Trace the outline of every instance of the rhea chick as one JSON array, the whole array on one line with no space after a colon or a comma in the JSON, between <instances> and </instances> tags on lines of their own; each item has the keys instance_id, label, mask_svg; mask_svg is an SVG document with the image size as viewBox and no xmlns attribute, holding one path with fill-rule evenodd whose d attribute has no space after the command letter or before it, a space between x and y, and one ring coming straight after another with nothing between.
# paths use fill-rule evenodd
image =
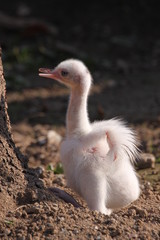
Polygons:
<instances>
[{"instance_id":1,"label":"rhea chick","mask_svg":"<svg viewBox=\"0 0 160 240\"><path fill-rule=\"evenodd\" d=\"M133 131L125 125L123 121L116 119L105 121L90 123L87 110L87 99L92 82L92 78L90 73L86 66L81 61L70 59L60 63L54 70L43 68L39 69L40 73L40 76L54 79L70 88L71 92L70 97L66 120L66 137L62 143L60 153L62 162L68 185L83 197L91 210L95 210L108 215L115 209L127 206L132 202L139 198L140 191L139 182L132 164L138 155L137 140Z\"/></svg>"}]
</instances>

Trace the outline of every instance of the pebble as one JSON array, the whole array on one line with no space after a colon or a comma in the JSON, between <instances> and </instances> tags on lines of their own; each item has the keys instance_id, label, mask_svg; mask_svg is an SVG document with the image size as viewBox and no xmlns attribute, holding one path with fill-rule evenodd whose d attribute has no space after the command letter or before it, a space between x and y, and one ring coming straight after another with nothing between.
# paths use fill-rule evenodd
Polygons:
<instances>
[{"instance_id":1,"label":"pebble","mask_svg":"<svg viewBox=\"0 0 160 240\"><path fill-rule=\"evenodd\" d=\"M23 219L24 218L27 218L28 217L26 211L24 210L22 214Z\"/></svg>"},{"instance_id":2,"label":"pebble","mask_svg":"<svg viewBox=\"0 0 160 240\"><path fill-rule=\"evenodd\" d=\"M17 238L15 239L20 240L25 240L26 239L25 236L20 235L22 234L17 234Z\"/></svg>"},{"instance_id":3,"label":"pebble","mask_svg":"<svg viewBox=\"0 0 160 240\"><path fill-rule=\"evenodd\" d=\"M136 163L136 167L139 169L151 168L155 168L155 156L153 154L147 153L143 153L139 155L141 156L140 157Z\"/></svg>"},{"instance_id":4,"label":"pebble","mask_svg":"<svg viewBox=\"0 0 160 240\"><path fill-rule=\"evenodd\" d=\"M51 237L45 237L45 240L53 240L55 238Z\"/></svg>"},{"instance_id":5,"label":"pebble","mask_svg":"<svg viewBox=\"0 0 160 240\"><path fill-rule=\"evenodd\" d=\"M43 233L46 235L53 234L54 230L53 226L51 227L46 228L45 232Z\"/></svg>"},{"instance_id":6,"label":"pebble","mask_svg":"<svg viewBox=\"0 0 160 240\"><path fill-rule=\"evenodd\" d=\"M37 180L35 183L35 185L39 188L43 189L44 188L44 184L42 180L41 178L41 180Z\"/></svg>"},{"instance_id":7,"label":"pebble","mask_svg":"<svg viewBox=\"0 0 160 240\"><path fill-rule=\"evenodd\" d=\"M141 217L146 217L148 214L146 210L144 209L139 208L136 206L132 206L132 208L131 206L129 210L131 211L131 210L136 212L136 214L137 214Z\"/></svg>"},{"instance_id":8,"label":"pebble","mask_svg":"<svg viewBox=\"0 0 160 240\"><path fill-rule=\"evenodd\" d=\"M159 200L160 202L160 195L157 195L157 200Z\"/></svg>"},{"instance_id":9,"label":"pebble","mask_svg":"<svg viewBox=\"0 0 160 240\"><path fill-rule=\"evenodd\" d=\"M134 233L129 236L131 240L132 239L137 239L138 237L139 236L135 233Z\"/></svg>"},{"instance_id":10,"label":"pebble","mask_svg":"<svg viewBox=\"0 0 160 240\"><path fill-rule=\"evenodd\" d=\"M5 229L4 234L8 236L11 232L10 229Z\"/></svg>"},{"instance_id":11,"label":"pebble","mask_svg":"<svg viewBox=\"0 0 160 240\"><path fill-rule=\"evenodd\" d=\"M101 236L97 236L96 240L101 240Z\"/></svg>"},{"instance_id":12,"label":"pebble","mask_svg":"<svg viewBox=\"0 0 160 240\"><path fill-rule=\"evenodd\" d=\"M29 191L30 197L32 202L36 202L38 199L38 197L36 191L31 190L30 193Z\"/></svg>"},{"instance_id":13,"label":"pebble","mask_svg":"<svg viewBox=\"0 0 160 240\"><path fill-rule=\"evenodd\" d=\"M40 240L40 237L38 236L34 236L34 240Z\"/></svg>"},{"instance_id":14,"label":"pebble","mask_svg":"<svg viewBox=\"0 0 160 240\"><path fill-rule=\"evenodd\" d=\"M120 233L119 229L111 229L110 234L111 237L117 237L115 236L120 235Z\"/></svg>"},{"instance_id":15,"label":"pebble","mask_svg":"<svg viewBox=\"0 0 160 240\"><path fill-rule=\"evenodd\" d=\"M58 209L58 206L54 206L51 208L55 211L58 211L59 207Z\"/></svg>"},{"instance_id":16,"label":"pebble","mask_svg":"<svg viewBox=\"0 0 160 240\"><path fill-rule=\"evenodd\" d=\"M44 172L44 168L42 167L37 167L35 170L38 177L42 177Z\"/></svg>"},{"instance_id":17,"label":"pebble","mask_svg":"<svg viewBox=\"0 0 160 240\"><path fill-rule=\"evenodd\" d=\"M128 215L131 216L135 216L136 214L136 210L132 208L130 209L128 209Z\"/></svg>"},{"instance_id":18,"label":"pebble","mask_svg":"<svg viewBox=\"0 0 160 240\"><path fill-rule=\"evenodd\" d=\"M17 218L21 217L22 213L20 212L16 212L15 215Z\"/></svg>"},{"instance_id":19,"label":"pebble","mask_svg":"<svg viewBox=\"0 0 160 240\"><path fill-rule=\"evenodd\" d=\"M46 226L49 227L53 228L53 224L49 223L46 223Z\"/></svg>"},{"instance_id":20,"label":"pebble","mask_svg":"<svg viewBox=\"0 0 160 240\"><path fill-rule=\"evenodd\" d=\"M53 145L59 146L60 142L62 141L62 137L56 132L52 130L50 130L49 132L48 130L47 139L49 144L55 144Z\"/></svg>"},{"instance_id":21,"label":"pebble","mask_svg":"<svg viewBox=\"0 0 160 240\"><path fill-rule=\"evenodd\" d=\"M26 208L26 212L29 214L35 214L39 213L39 209L35 207L31 207L27 209Z\"/></svg>"},{"instance_id":22,"label":"pebble","mask_svg":"<svg viewBox=\"0 0 160 240\"><path fill-rule=\"evenodd\" d=\"M117 222L116 219L112 218L110 218L106 220L105 223L110 225L111 224L115 224Z\"/></svg>"},{"instance_id":23,"label":"pebble","mask_svg":"<svg viewBox=\"0 0 160 240\"><path fill-rule=\"evenodd\" d=\"M45 145L47 141L47 139L46 138L42 136L43 137L39 137L37 141L37 143L41 146Z\"/></svg>"},{"instance_id":24,"label":"pebble","mask_svg":"<svg viewBox=\"0 0 160 240\"><path fill-rule=\"evenodd\" d=\"M33 239L31 234L28 234L27 236L27 240L32 240Z\"/></svg>"}]
</instances>

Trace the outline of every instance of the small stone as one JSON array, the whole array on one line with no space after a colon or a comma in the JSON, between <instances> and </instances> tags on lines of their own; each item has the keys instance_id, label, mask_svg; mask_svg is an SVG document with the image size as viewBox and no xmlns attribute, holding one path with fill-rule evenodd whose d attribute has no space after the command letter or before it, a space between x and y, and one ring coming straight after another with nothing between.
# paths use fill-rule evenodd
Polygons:
<instances>
[{"instance_id":1,"label":"small stone","mask_svg":"<svg viewBox=\"0 0 160 240\"><path fill-rule=\"evenodd\" d=\"M32 190L29 190L28 194L28 198L29 197L31 202L35 202L39 199L38 198L36 191Z\"/></svg>"},{"instance_id":2,"label":"small stone","mask_svg":"<svg viewBox=\"0 0 160 240\"><path fill-rule=\"evenodd\" d=\"M40 237L39 236L35 236L34 239L35 240L40 240Z\"/></svg>"},{"instance_id":3,"label":"small stone","mask_svg":"<svg viewBox=\"0 0 160 240\"><path fill-rule=\"evenodd\" d=\"M46 138L42 136L43 137L39 137L37 143L41 146L45 145L47 141L47 139Z\"/></svg>"},{"instance_id":4,"label":"small stone","mask_svg":"<svg viewBox=\"0 0 160 240\"><path fill-rule=\"evenodd\" d=\"M39 213L39 209L34 207L29 207L31 208L26 209L26 212L29 214L35 214Z\"/></svg>"},{"instance_id":5,"label":"small stone","mask_svg":"<svg viewBox=\"0 0 160 240\"><path fill-rule=\"evenodd\" d=\"M53 228L53 224L49 223L47 223L46 226L49 227Z\"/></svg>"},{"instance_id":6,"label":"small stone","mask_svg":"<svg viewBox=\"0 0 160 240\"><path fill-rule=\"evenodd\" d=\"M138 237L139 236L135 233L131 234L130 234L129 238L130 236L130 239L137 239Z\"/></svg>"},{"instance_id":7,"label":"small stone","mask_svg":"<svg viewBox=\"0 0 160 240\"><path fill-rule=\"evenodd\" d=\"M15 215L18 219L22 214L21 212L16 212Z\"/></svg>"},{"instance_id":8,"label":"small stone","mask_svg":"<svg viewBox=\"0 0 160 240\"><path fill-rule=\"evenodd\" d=\"M28 234L26 240L32 240L33 239L31 234Z\"/></svg>"},{"instance_id":9,"label":"small stone","mask_svg":"<svg viewBox=\"0 0 160 240\"><path fill-rule=\"evenodd\" d=\"M160 195L157 195L157 200L159 200L160 202Z\"/></svg>"},{"instance_id":10,"label":"small stone","mask_svg":"<svg viewBox=\"0 0 160 240\"><path fill-rule=\"evenodd\" d=\"M45 239L46 240L53 240L53 236L51 237L46 236Z\"/></svg>"},{"instance_id":11,"label":"small stone","mask_svg":"<svg viewBox=\"0 0 160 240\"><path fill-rule=\"evenodd\" d=\"M37 222L33 222L32 224L32 228L35 228L37 224L35 223Z\"/></svg>"},{"instance_id":12,"label":"small stone","mask_svg":"<svg viewBox=\"0 0 160 240\"><path fill-rule=\"evenodd\" d=\"M37 187L42 189L44 186L44 184L42 180L37 180L35 183L35 184Z\"/></svg>"},{"instance_id":13,"label":"small stone","mask_svg":"<svg viewBox=\"0 0 160 240\"><path fill-rule=\"evenodd\" d=\"M25 210L24 210L22 214L22 218L27 218L28 216Z\"/></svg>"},{"instance_id":14,"label":"small stone","mask_svg":"<svg viewBox=\"0 0 160 240\"><path fill-rule=\"evenodd\" d=\"M141 217L146 217L148 214L146 210L144 209L139 208L136 206L132 206L134 207L129 208L136 211L136 215L137 214Z\"/></svg>"},{"instance_id":15,"label":"small stone","mask_svg":"<svg viewBox=\"0 0 160 240\"><path fill-rule=\"evenodd\" d=\"M4 234L8 236L11 232L10 229L5 229Z\"/></svg>"},{"instance_id":16,"label":"small stone","mask_svg":"<svg viewBox=\"0 0 160 240\"><path fill-rule=\"evenodd\" d=\"M136 214L136 210L132 208L130 209L128 209L128 215L131 216L135 216Z\"/></svg>"},{"instance_id":17,"label":"small stone","mask_svg":"<svg viewBox=\"0 0 160 240\"><path fill-rule=\"evenodd\" d=\"M110 231L110 235L111 237L115 237L119 235L121 234L119 233L121 233L119 229L114 229Z\"/></svg>"},{"instance_id":18,"label":"small stone","mask_svg":"<svg viewBox=\"0 0 160 240\"><path fill-rule=\"evenodd\" d=\"M47 139L49 144L53 144L57 146L59 146L60 142L61 142L62 138L58 133L52 130L50 130L49 132L48 130Z\"/></svg>"},{"instance_id":19,"label":"small stone","mask_svg":"<svg viewBox=\"0 0 160 240\"><path fill-rule=\"evenodd\" d=\"M58 206L54 206L51 208L55 211L58 211L59 207Z\"/></svg>"},{"instance_id":20,"label":"small stone","mask_svg":"<svg viewBox=\"0 0 160 240\"><path fill-rule=\"evenodd\" d=\"M53 234L54 230L53 226L51 227L47 227L47 229L45 231L45 235Z\"/></svg>"},{"instance_id":21,"label":"small stone","mask_svg":"<svg viewBox=\"0 0 160 240\"><path fill-rule=\"evenodd\" d=\"M153 154L147 153L142 153L140 156L140 157L136 163L136 165L138 168L139 169L151 168L155 168L155 156Z\"/></svg>"},{"instance_id":22,"label":"small stone","mask_svg":"<svg viewBox=\"0 0 160 240\"><path fill-rule=\"evenodd\" d=\"M44 172L44 168L42 167L38 167L35 169L37 176L41 178L42 177Z\"/></svg>"},{"instance_id":23,"label":"small stone","mask_svg":"<svg viewBox=\"0 0 160 240\"><path fill-rule=\"evenodd\" d=\"M101 235L97 236L96 240L101 240L101 236L99 236Z\"/></svg>"},{"instance_id":24,"label":"small stone","mask_svg":"<svg viewBox=\"0 0 160 240\"><path fill-rule=\"evenodd\" d=\"M95 226L95 230L98 230L98 226Z\"/></svg>"},{"instance_id":25,"label":"small stone","mask_svg":"<svg viewBox=\"0 0 160 240\"><path fill-rule=\"evenodd\" d=\"M17 240L25 240L26 239L25 236L20 235L22 234L17 234Z\"/></svg>"}]
</instances>

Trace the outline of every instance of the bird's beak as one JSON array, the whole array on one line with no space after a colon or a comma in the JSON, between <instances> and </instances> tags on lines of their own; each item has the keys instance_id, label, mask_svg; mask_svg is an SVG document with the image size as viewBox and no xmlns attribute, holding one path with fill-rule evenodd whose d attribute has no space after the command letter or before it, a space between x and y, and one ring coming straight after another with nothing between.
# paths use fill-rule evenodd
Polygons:
<instances>
[{"instance_id":1,"label":"bird's beak","mask_svg":"<svg viewBox=\"0 0 160 240\"><path fill-rule=\"evenodd\" d=\"M53 79L58 80L60 80L60 76L59 71L58 71L55 69L40 68L39 71L39 73L40 71L39 76Z\"/></svg>"}]
</instances>

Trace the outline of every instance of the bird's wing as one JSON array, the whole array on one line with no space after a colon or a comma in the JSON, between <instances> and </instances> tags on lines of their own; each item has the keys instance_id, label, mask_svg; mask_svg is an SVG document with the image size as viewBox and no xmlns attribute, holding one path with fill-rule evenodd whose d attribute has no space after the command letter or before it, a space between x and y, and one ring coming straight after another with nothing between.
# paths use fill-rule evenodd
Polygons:
<instances>
[{"instance_id":1,"label":"bird's wing","mask_svg":"<svg viewBox=\"0 0 160 240\"><path fill-rule=\"evenodd\" d=\"M139 150L137 146L138 142L136 135L133 130L130 129L132 128L127 127L125 123L121 120L117 119L111 119L111 120L99 122L96 122L92 124L92 131L86 135L84 137L83 141L86 146L89 145L93 145L98 141L106 136L107 141L110 149L114 148L115 150L116 148L117 155L120 156L125 157L126 155L130 157L131 162L134 162L137 157L138 159L139 151Z\"/></svg>"}]
</instances>

